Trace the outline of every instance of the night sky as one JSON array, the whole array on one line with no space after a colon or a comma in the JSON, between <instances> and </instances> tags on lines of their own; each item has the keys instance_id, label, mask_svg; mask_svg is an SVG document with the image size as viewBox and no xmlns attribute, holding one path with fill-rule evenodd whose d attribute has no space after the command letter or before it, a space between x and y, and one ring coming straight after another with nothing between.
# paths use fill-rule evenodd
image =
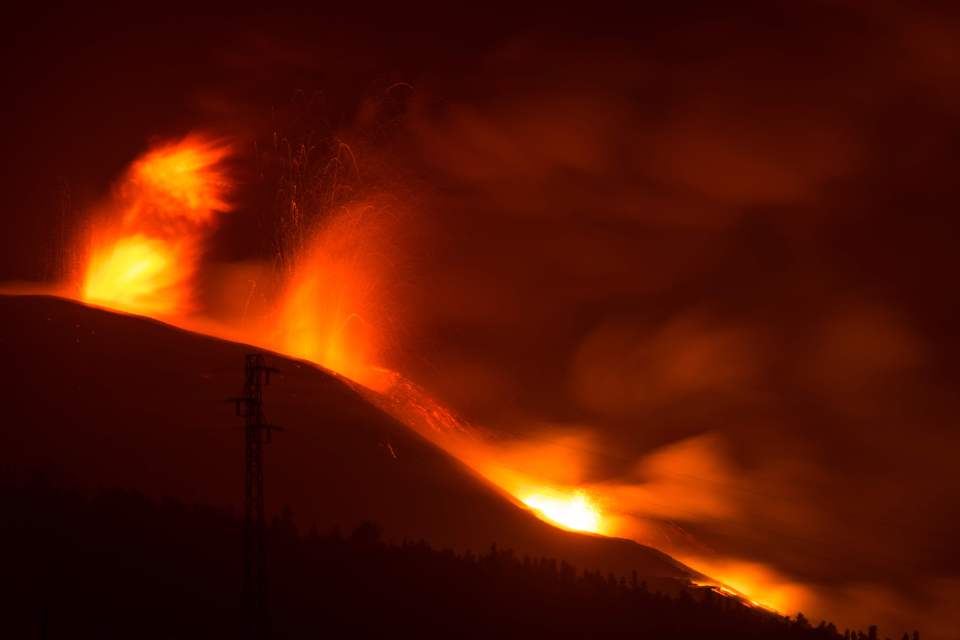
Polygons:
<instances>
[{"instance_id":1,"label":"night sky","mask_svg":"<svg viewBox=\"0 0 960 640\"><path fill-rule=\"evenodd\" d=\"M379 320L389 338L385 359L475 423L505 437L568 437L588 460L585 481L614 486L641 475L664 484L668 505L650 517L677 525L719 556L754 560L792 581L814 586L826 615L845 616L866 607L904 626L921 617L945 633L959 624L954 605L960 598L960 482L957 478L958 342L956 149L960 138L960 14L944 7L908 8L892 2L674 3L655 12L534 10L434 11L367 5L325 16L320 9L241 15L126 14L94 10L43 13L6 21L4 166L0 179L6 214L0 281L55 280L63 275L71 237L129 163L154 140L201 130L231 139L240 151L232 169L239 185L234 210L211 238L208 265L271 259L277 184L262 150L309 143L319 158L335 157L346 144L352 156L336 198L375 198L391 210L390 269ZM683 451L695 469L667 480L654 478L650 454Z\"/></svg>"}]
</instances>

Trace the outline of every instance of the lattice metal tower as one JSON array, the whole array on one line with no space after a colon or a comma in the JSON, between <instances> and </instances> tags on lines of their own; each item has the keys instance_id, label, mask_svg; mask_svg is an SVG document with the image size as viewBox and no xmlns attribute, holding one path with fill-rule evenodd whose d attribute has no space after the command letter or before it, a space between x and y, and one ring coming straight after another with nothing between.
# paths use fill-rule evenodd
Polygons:
<instances>
[{"instance_id":1,"label":"lattice metal tower","mask_svg":"<svg viewBox=\"0 0 960 640\"><path fill-rule=\"evenodd\" d=\"M249 636L258 640L265 638L269 635L270 625L267 602L267 582L263 469L263 445L270 442L272 432L281 428L267 423L262 406L262 387L269 383L270 374L279 370L265 366L263 354L246 354L245 367L245 379L242 396L234 399L237 415L244 418L245 428L244 538L243 595L246 629Z\"/></svg>"}]
</instances>

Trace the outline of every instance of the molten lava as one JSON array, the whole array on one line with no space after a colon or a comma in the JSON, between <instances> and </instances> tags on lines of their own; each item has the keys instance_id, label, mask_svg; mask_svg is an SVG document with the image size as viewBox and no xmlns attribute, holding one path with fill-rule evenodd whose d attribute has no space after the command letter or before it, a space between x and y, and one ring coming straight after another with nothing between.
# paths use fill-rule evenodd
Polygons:
<instances>
[{"instance_id":1,"label":"molten lava","mask_svg":"<svg viewBox=\"0 0 960 640\"><path fill-rule=\"evenodd\" d=\"M521 501L547 520L566 528L574 530L596 533L602 533L602 516L594 502L583 490L577 490L567 495L554 492L533 494L521 497Z\"/></svg>"},{"instance_id":2,"label":"molten lava","mask_svg":"<svg viewBox=\"0 0 960 640\"><path fill-rule=\"evenodd\" d=\"M292 272L288 274L280 295L278 313L268 330L273 346L278 350L313 362L372 388L382 389L384 372L377 365L383 323L379 320L383 305L379 283L383 269L380 263L384 254L380 247L380 230L375 223L378 213L372 205L355 205L337 213L326 220L294 259Z\"/></svg>"},{"instance_id":3,"label":"molten lava","mask_svg":"<svg viewBox=\"0 0 960 640\"><path fill-rule=\"evenodd\" d=\"M164 242L139 233L129 236L121 237L111 244L93 254L88 265L83 290L83 299L119 309L151 314L168 315L183 307L183 291L177 287L184 278L175 264L178 259L177 251Z\"/></svg>"},{"instance_id":4,"label":"molten lava","mask_svg":"<svg viewBox=\"0 0 960 640\"><path fill-rule=\"evenodd\" d=\"M229 146L192 135L180 141L156 147L134 162L118 186L114 200L89 232L86 266L82 278L80 297L85 301L120 310L167 317L189 311L193 302L192 283L203 248L202 243L213 224L216 214L228 210L225 194L228 184L219 166L229 152Z\"/></svg>"},{"instance_id":5,"label":"molten lava","mask_svg":"<svg viewBox=\"0 0 960 640\"><path fill-rule=\"evenodd\" d=\"M713 559L700 557L684 559L717 580L699 583L711 586L722 592L736 597L753 606L781 612L808 608L811 601L810 592L806 587L785 578L772 569L759 563L736 560Z\"/></svg>"}]
</instances>

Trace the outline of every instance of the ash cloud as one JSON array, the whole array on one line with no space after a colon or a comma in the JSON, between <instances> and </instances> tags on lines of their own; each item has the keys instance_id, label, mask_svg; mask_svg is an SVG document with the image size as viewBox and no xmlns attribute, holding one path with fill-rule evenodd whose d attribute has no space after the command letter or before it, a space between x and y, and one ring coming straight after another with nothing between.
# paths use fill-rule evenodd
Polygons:
<instances>
[{"instance_id":1,"label":"ash cloud","mask_svg":"<svg viewBox=\"0 0 960 640\"><path fill-rule=\"evenodd\" d=\"M420 277L432 283L417 295L424 363L415 376L481 423L517 430L543 419L587 426L591 437L615 452L615 459L584 453L595 465L585 479L619 491L620 501L646 520L681 528L717 556L755 561L805 590L802 600L816 613L862 625L872 616L891 630L926 623L942 630L958 623L947 602L960 567L948 541L960 534L955 507L960 489L947 473L955 447L954 339L946 328L956 303L945 301L947 249L938 239L943 205L912 197L920 190L949 191L949 137L956 136L957 97L948 80L956 51L945 26L919 16L832 6L788 11L773 25L730 19L657 33L630 42L540 34L514 38L453 79L424 83L410 108L409 152L433 186L426 198L434 241Z\"/></svg>"}]
</instances>

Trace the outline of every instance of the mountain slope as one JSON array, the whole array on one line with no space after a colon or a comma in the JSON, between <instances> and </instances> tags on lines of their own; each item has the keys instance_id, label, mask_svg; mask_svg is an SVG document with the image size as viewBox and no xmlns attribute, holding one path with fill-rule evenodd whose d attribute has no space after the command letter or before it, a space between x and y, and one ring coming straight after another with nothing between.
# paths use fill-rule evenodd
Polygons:
<instances>
[{"instance_id":1,"label":"mountain slope","mask_svg":"<svg viewBox=\"0 0 960 640\"><path fill-rule=\"evenodd\" d=\"M180 330L156 321L94 309L67 300L38 296L0 296L0 354L3 358L6 413L0 431L0 464L16 469L45 471L82 485L125 487L151 495L239 508L243 476L241 423L225 399L237 395L242 384L243 357L250 347ZM519 552L561 558L582 567L667 578L688 578L697 574L660 552L631 542L563 531L543 522L465 466L368 402L345 381L311 365L272 355L269 363L281 369L264 396L270 422L286 427L266 449L267 509L274 513L288 504L300 525L316 524L322 530L338 525L348 529L367 519L379 523L389 539L423 538L437 546L482 549L494 542Z\"/></svg>"}]
</instances>

